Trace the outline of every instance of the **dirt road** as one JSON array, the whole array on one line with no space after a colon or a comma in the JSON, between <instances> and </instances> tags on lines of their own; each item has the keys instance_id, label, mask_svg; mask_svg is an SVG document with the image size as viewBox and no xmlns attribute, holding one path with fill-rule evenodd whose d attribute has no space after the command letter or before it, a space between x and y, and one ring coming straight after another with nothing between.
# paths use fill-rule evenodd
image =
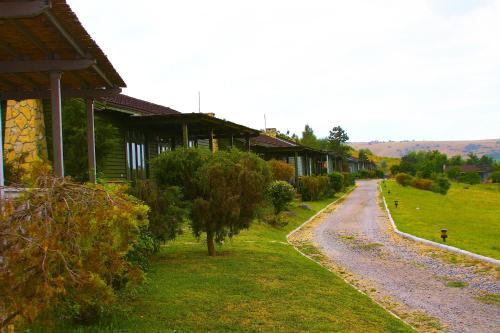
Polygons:
<instances>
[{"instance_id":1,"label":"dirt road","mask_svg":"<svg viewBox=\"0 0 500 333\"><path fill-rule=\"evenodd\" d=\"M334 264L350 273L353 278L364 281L375 289L379 299L389 299L413 311L421 311L432 317L438 318L445 329L454 332L500 332L500 307L496 304L488 304L477 299L482 295L500 294L500 283L490 274L477 273L477 267L466 267L449 263L430 256L424 252L419 244L399 237L392 230L385 212L379 205L377 181L361 181L355 190L340 207L330 214L324 220L314 231L314 241L322 251Z\"/></svg>"}]
</instances>

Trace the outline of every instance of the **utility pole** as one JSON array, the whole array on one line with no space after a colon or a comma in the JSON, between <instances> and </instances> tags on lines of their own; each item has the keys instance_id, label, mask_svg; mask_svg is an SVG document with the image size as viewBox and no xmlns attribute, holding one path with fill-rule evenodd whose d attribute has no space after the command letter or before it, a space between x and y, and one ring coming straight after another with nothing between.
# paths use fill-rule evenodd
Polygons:
<instances>
[{"instance_id":1,"label":"utility pole","mask_svg":"<svg viewBox=\"0 0 500 333\"><path fill-rule=\"evenodd\" d=\"M199 90L198 92L198 108L199 106L198 110L200 114L201 112L201 95Z\"/></svg>"}]
</instances>

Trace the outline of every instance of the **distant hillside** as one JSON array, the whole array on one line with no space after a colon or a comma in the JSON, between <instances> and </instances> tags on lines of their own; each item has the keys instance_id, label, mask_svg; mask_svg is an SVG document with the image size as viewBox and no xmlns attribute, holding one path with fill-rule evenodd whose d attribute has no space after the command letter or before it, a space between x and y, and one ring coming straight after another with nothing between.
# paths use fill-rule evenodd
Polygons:
<instances>
[{"instance_id":1,"label":"distant hillside","mask_svg":"<svg viewBox=\"0 0 500 333\"><path fill-rule=\"evenodd\" d=\"M390 141L386 142L376 141L368 142L350 143L350 146L358 150L364 148L370 149L375 155L391 157L400 157L411 151L418 151L437 150L448 155L448 156L459 155L466 156L468 153L473 152L479 156L488 155L500 162L500 139L492 139L490 140L460 141Z\"/></svg>"}]
</instances>

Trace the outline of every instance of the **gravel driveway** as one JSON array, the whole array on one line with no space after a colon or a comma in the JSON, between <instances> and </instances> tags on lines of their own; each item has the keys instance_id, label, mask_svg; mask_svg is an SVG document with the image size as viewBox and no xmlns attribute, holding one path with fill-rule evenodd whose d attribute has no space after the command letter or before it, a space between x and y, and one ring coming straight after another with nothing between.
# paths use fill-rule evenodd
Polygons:
<instances>
[{"instance_id":1,"label":"gravel driveway","mask_svg":"<svg viewBox=\"0 0 500 333\"><path fill-rule=\"evenodd\" d=\"M500 307L496 304L487 304L476 299L480 295L485 293L490 294L500 294L500 285L495 277L490 274L477 273L477 267L466 267L445 262L424 253L420 245L400 237L393 233L388 218L379 204L377 181L359 181L358 186L342 205L324 218L322 223L314 229L314 241L328 258L337 266L350 273L353 279L364 281L371 286L378 295L377 300L385 298L403 306L411 311L420 311L432 317L438 318L445 329L454 332L500 332Z\"/></svg>"}]
</instances>

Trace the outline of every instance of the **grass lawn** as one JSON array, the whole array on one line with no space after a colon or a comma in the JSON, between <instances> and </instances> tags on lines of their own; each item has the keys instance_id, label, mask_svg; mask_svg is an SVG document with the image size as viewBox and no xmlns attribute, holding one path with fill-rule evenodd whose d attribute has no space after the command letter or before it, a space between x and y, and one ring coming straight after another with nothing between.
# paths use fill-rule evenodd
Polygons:
<instances>
[{"instance_id":1,"label":"grass lawn","mask_svg":"<svg viewBox=\"0 0 500 333\"><path fill-rule=\"evenodd\" d=\"M349 332L413 332L408 326L347 284L337 276L302 256L286 242L286 234L334 199L309 203L312 210L305 210L295 203L292 210L294 214L288 226L278 229L258 223L218 249L218 257L207 257L205 243L187 234L164 247L148 273L149 282L127 303L129 309L124 313L117 314L111 322L98 328L105 330L144 332L174 331L178 332L207 331L217 332L238 331L281 331L285 332L308 331Z\"/></svg>"},{"instance_id":2,"label":"grass lawn","mask_svg":"<svg viewBox=\"0 0 500 333\"><path fill-rule=\"evenodd\" d=\"M500 185L491 184L469 185L454 183L446 195L439 194L410 187L404 187L393 181L387 181L387 189L383 189L383 193L386 198L390 211L396 224L400 230L417 236L437 242L442 242L439 231L443 228L448 229L448 238L446 244L500 260ZM399 200L399 205L397 210L394 205L394 200ZM391 193L387 194L390 188Z\"/></svg>"}]
</instances>

